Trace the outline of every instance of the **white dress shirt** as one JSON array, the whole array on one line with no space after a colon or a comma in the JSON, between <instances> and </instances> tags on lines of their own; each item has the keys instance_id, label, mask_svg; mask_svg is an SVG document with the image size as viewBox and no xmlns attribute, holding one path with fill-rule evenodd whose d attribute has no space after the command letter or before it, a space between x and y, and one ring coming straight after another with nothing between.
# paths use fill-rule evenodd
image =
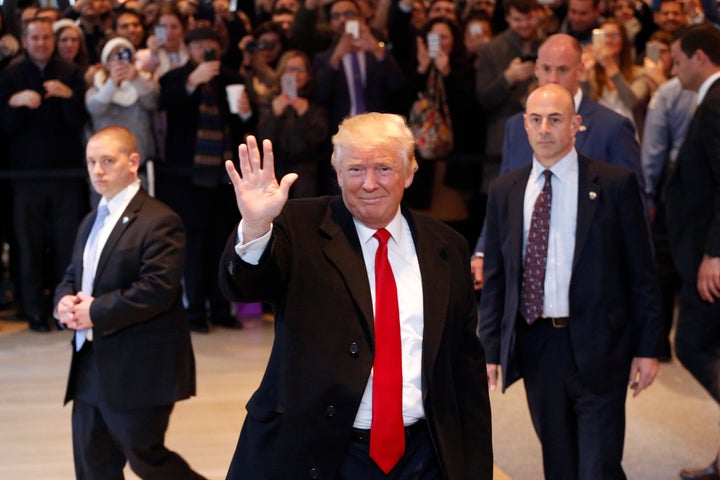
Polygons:
<instances>
[{"instance_id":1,"label":"white dress shirt","mask_svg":"<svg viewBox=\"0 0 720 480\"><path fill-rule=\"evenodd\" d=\"M104 197L101 198L98 207L106 203L109 213L102 227L98 233L97 240L97 247L96 252L99 258L112 231L132 199L140 189L140 180L131 184L119 192L109 201ZM87 242L83 253L83 265L88 265L90 259L88 257L88 247ZM86 338L87 341L92 341L93 337L92 329L87 329ZM92 286L81 285L81 290L87 292L92 292ZM97 268L97 260L94 267Z\"/></svg>"},{"instance_id":2,"label":"white dress shirt","mask_svg":"<svg viewBox=\"0 0 720 480\"><path fill-rule=\"evenodd\" d=\"M391 238L388 242L388 258L397 284L401 335L403 394L403 416L405 425L410 425L425 417L422 396L421 378L423 329L424 325L422 280L416 251L408 223L398 210L397 214L386 228L391 233ZM358 221L354 220L361 246L372 298L373 312L375 308L375 276L374 271L375 255L379 242L373 236L376 230L369 228ZM252 264L257 264L270 240L272 229L261 237L243 245L242 219L238 229L238 242L235 247L236 254L246 262ZM354 428L369 429L372 421L372 383L373 375L371 371L354 424Z\"/></svg>"},{"instance_id":3,"label":"white dress shirt","mask_svg":"<svg viewBox=\"0 0 720 480\"><path fill-rule=\"evenodd\" d=\"M550 168L551 172L552 197L546 271L544 286L544 298L543 317L569 317L569 289L574 251L577 219L578 187L578 155L573 148L567 155ZM523 218L523 258L526 247L535 202L543 187L545 180L543 173L546 169L533 155L533 163L525 192Z\"/></svg>"}]
</instances>

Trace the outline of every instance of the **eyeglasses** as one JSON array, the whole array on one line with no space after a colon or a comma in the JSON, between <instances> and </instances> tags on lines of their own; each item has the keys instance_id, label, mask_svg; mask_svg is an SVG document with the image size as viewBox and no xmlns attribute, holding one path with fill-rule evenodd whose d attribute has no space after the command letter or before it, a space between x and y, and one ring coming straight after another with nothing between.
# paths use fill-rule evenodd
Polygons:
<instances>
[{"instance_id":1,"label":"eyeglasses","mask_svg":"<svg viewBox=\"0 0 720 480\"><path fill-rule=\"evenodd\" d=\"M353 11L347 11L343 12L333 12L330 16L331 20L339 20L343 18L348 19L353 19L358 17L359 16L357 12Z\"/></svg>"},{"instance_id":2,"label":"eyeglasses","mask_svg":"<svg viewBox=\"0 0 720 480\"><path fill-rule=\"evenodd\" d=\"M287 67L284 69L285 73L306 73L307 71L307 69L303 67Z\"/></svg>"}]
</instances>

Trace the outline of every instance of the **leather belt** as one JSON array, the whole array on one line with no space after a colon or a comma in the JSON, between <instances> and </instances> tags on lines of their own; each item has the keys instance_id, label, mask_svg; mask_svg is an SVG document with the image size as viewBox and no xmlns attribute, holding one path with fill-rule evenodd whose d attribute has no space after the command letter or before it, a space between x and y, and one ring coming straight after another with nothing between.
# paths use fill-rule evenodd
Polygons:
<instances>
[{"instance_id":1,"label":"leather belt","mask_svg":"<svg viewBox=\"0 0 720 480\"><path fill-rule=\"evenodd\" d=\"M536 320L536 322L546 322L550 324L554 328L560 329L568 327L569 321L569 317L541 317Z\"/></svg>"},{"instance_id":2,"label":"leather belt","mask_svg":"<svg viewBox=\"0 0 720 480\"><path fill-rule=\"evenodd\" d=\"M418 432L427 431L427 422L423 419L422 419L411 425L404 427L405 433L406 441L415 436ZM370 439L370 429L364 429L352 428L351 439L354 441L365 443L369 443Z\"/></svg>"}]
</instances>

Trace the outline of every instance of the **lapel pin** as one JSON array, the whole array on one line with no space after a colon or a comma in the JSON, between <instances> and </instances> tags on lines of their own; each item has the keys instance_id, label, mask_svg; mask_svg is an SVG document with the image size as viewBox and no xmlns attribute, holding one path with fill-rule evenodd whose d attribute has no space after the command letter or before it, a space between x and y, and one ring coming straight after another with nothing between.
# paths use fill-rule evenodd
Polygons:
<instances>
[{"instance_id":1,"label":"lapel pin","mask_svg":"<svg viewBox=\"0 0 720 480\"><path fill-rule=\"evenodd\" d=\"M122 222L123 224L127 224L129 221L129 217L125 216L124 218L123 216Z\"/></svg>"},{"instance_id":2,"label":"lapel pin","mask_svg":"<svg viewBox=\"0 0 720 480\"><path fill-rule=\"evenodd\" d=\"M580 125L579 130L579 132L585 132L587 129L588 128L584 125Z\"/></svg>"},{"instance_id":3,"label":"lapel pin","mask_svg":"<svg viewBox=\"0 0 720 480\"><path fill-rule=\"evenodd\" d=\"M590 200L595 200L597 197L597 193L594 191L590 191L588 196Z\"/></svg>"}]
</instances>

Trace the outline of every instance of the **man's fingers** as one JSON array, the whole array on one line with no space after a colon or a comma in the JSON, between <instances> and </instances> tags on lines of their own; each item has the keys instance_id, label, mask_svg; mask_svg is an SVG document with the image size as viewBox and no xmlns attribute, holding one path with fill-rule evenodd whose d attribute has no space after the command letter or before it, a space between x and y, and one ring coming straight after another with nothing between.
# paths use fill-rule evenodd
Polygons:
<instances>
[{"instance_id":1,"label":"man's fingers","mask_svg":"<svg viewBox=\"0 0 720 480\"><path fill-rule=\"evenodd\" d=\"M272 148L272 143L270 139L266 139L262 141L263 153L262 168L268 171L272 174L274 174L274 156Z\"/></svg>"},{"instance_id":2,"label":"man's fingers","mask_svg":"<svg viewBox=\"0 0 720 480\"><path fill-rule=\"evenodd\" d=\"M234 187L238 187L240 180L240 176L234 165L233 160L225 160L225 168L228 175Z\"/></svg>"},{"instance_id":3,"label":"man's fingers","mask_svg":"<svg viewBox=\"0 0 720 480\"><path fill-rule=\"evenodd\" d=\"M280 187L284 195L287 197L289 193L289 190L292 185L299 177L299 175L295 173L289 173L282 178L280 182Z\"/></svg>"},{"instance_id":4,"label":"man's fingers","mask_svg":"<svg viewBox=\"0 0 720 480\"><path fill-rule=\"evenodd\" d=\"M252 172L259 172L262 167L261 157L256 138L250 134L246 139L246 143L248 151L249 165Z\"/></svg>"}]
</instances>

